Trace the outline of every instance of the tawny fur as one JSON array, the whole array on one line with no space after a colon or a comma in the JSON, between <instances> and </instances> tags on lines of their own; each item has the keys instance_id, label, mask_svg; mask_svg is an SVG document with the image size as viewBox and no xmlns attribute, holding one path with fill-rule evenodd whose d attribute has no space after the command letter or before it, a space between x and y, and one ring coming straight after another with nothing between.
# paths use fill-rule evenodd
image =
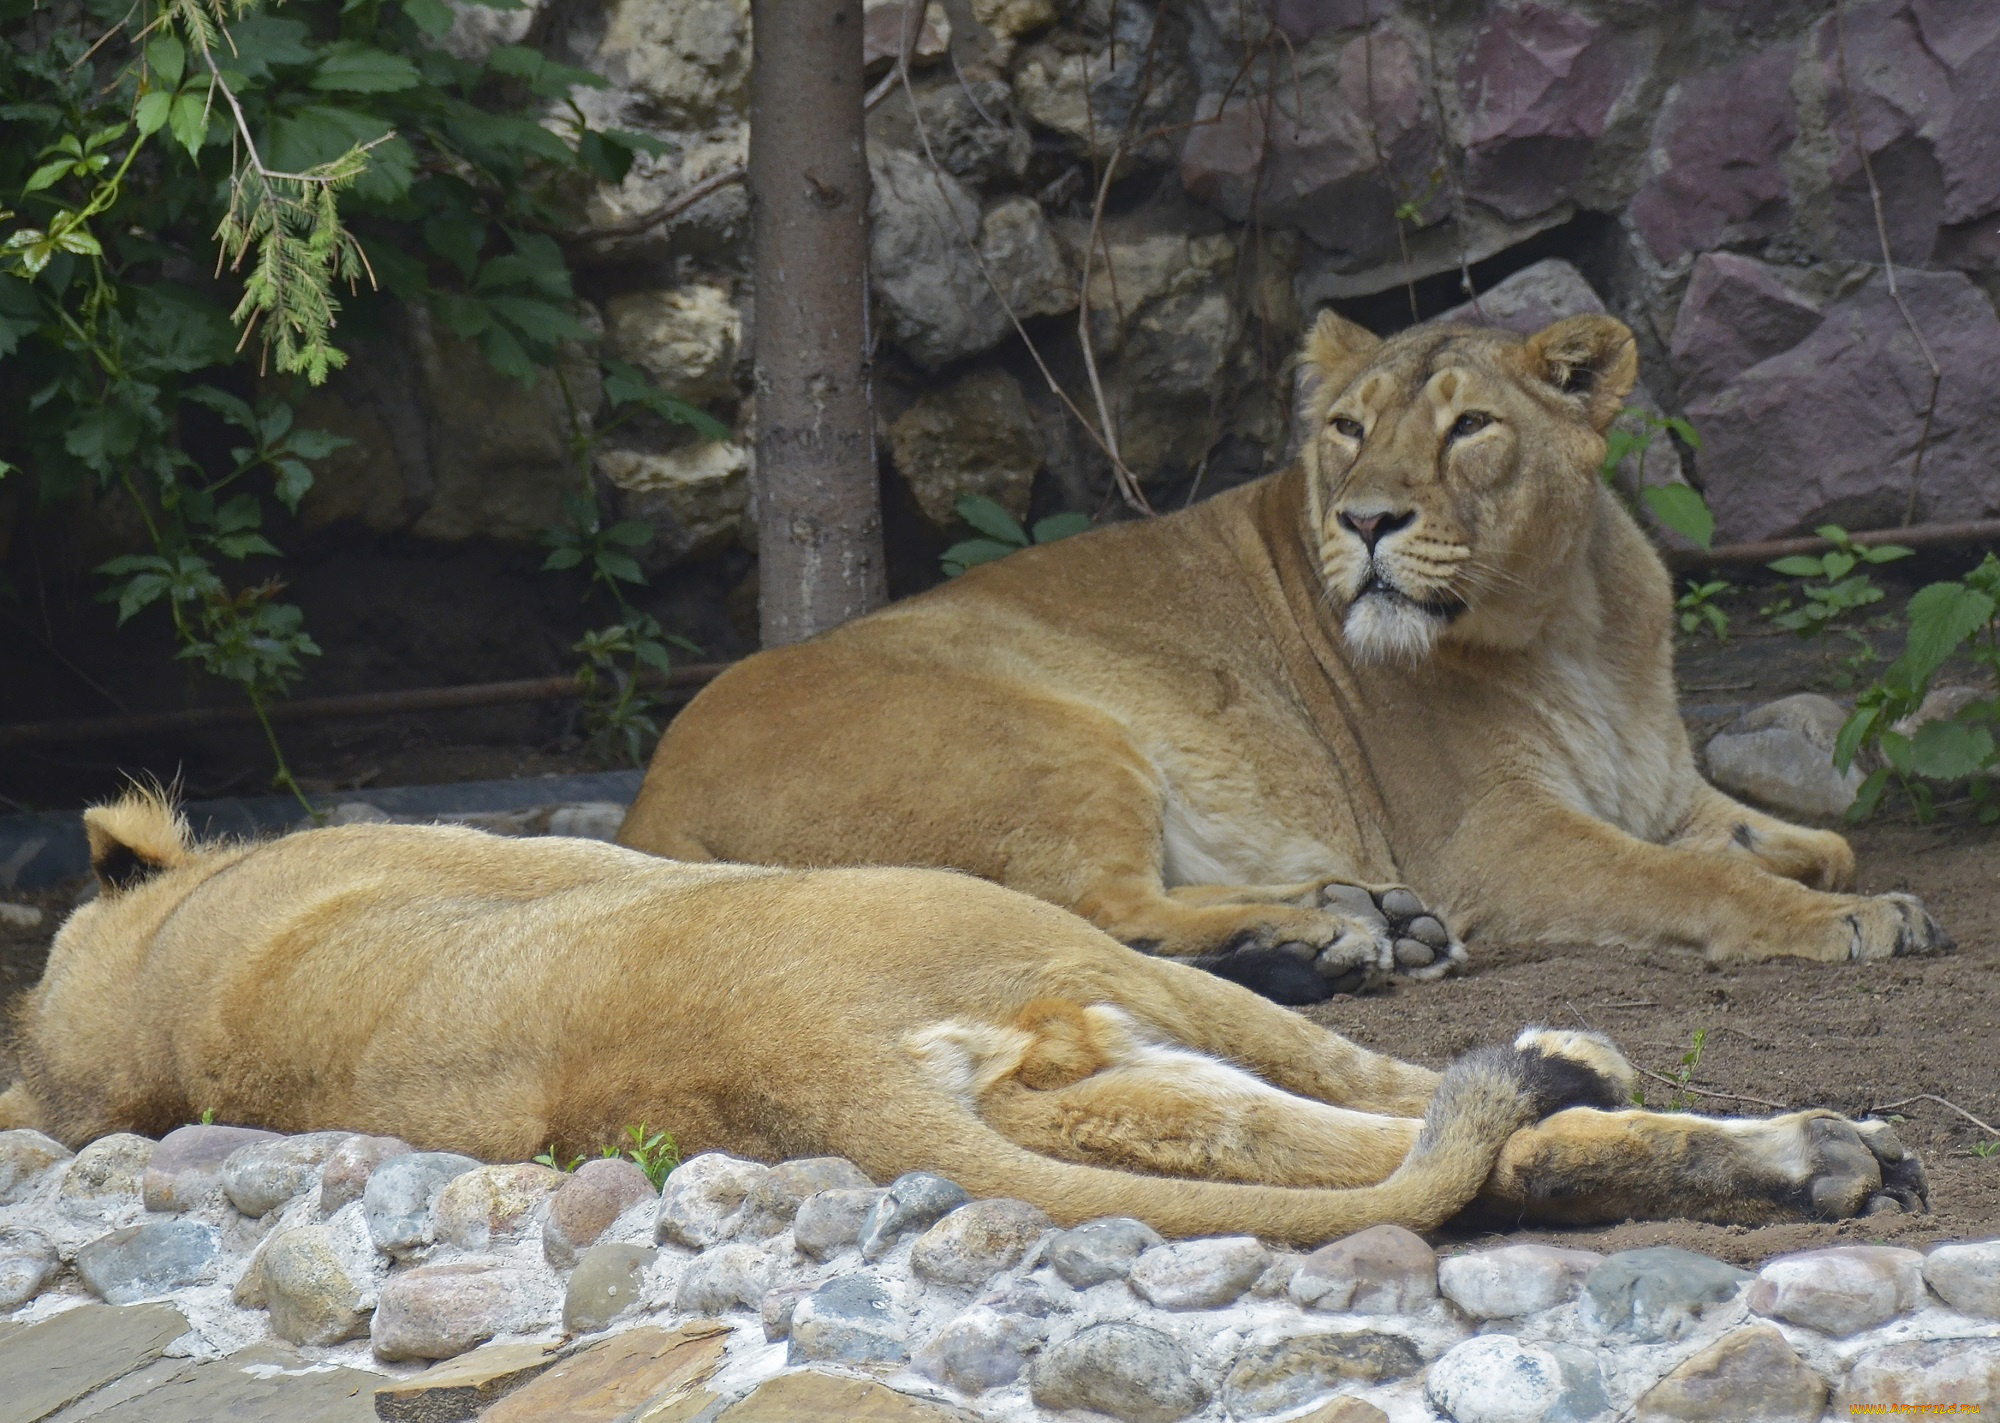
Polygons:
<instances>
[{"instance_id":1,"label":"tawny fur","mask_svg":"<svg viewBox=\"0 0 2000 1423\"><path fill-rule=\"evenodd\" d=\"M593 841L499 838L464 829L365 825L305 831L266 844L191 846L165 803L138 793L86 815L98 865L140 865L70 917L57 936L44 977L14 1011L22 1081L0 1099L0 1126L35 1126L75 1146L117 1129L159 1134L200 1115L292 1132L346 1127L499 1161L594 1150L638 1120L672 1128L687 1154L715 1148L762 1160L840 1153L882 1182L915 1168L943 1172L977 1195L1022 1197L1061 1221L1134 1214L1172 1236L1243 1232L1310 1243L1385 1220L1428 1229L1474 1201L1509 1214L1589 1218L1598 1199L1616 1211L1753 1220L1860 1211L1902 1159L1890 1136L1863 1148L1861 1129L1820 1112L1744 1125L1572 1108L1535 1122L1567 1099L1621 1100L1630 1071L1606 1041L1538 1030L1438 1074L1373 1054L1211 975L1131 951L1065 911L966 875L905 869L802 871L670 862ZM1831 1132L1842 1151L1800 1149L1807 1129Z\"/></svg>"},{"instance_id":2,"label":"tawny fur","mask_svg":"<svg viewBox=\"0 0 2000 1423\"><path fill-rule=\"evenodd\" d=\"M1410 884L1466 938L1701 949L1711 960L1866 960L1949 945L1908 895L1854 896L1852 852L1838 834L1790 825L1719 794L1699 777L1672 686L1673 594L1663 563L1599 475L1605 432L1637 375L1631 333L1610 317L1573 317L1525 340L1494 330L1419 328L1383 342L1330 314L1319 319L1301 354L1301 456L1284 472L1177 513L1023 551L803 644L763 652L726 673L674 720L619 838L656 854L791 865L902 864L959 868L1075 910L1126 943L1185 959L1252 947L1337 948L1356 922L1316 897L1328 884ZM1351 520L1386 519L1373 558ZM1404 596L1366 591L1371 573Z\"/></svg>"}]
</instances>

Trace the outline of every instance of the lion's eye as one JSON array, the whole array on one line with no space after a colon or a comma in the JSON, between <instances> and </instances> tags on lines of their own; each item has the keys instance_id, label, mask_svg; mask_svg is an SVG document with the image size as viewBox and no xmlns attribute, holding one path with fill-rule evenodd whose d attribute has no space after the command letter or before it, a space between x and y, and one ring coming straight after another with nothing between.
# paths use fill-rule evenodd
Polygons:
<instances>
[{"instance_id":1,"label":"lion's eye","mask_svg":"<svg viewBox=\"0 0 2000 1423\"><path fill-rule=\"evenodd\" d=\"M1478 412L1467 412L1459 417L1450 430L1448 438L1454 441L1468 437L1476 433L1494 423L1492 416Z\"/></svg>"},{"instance_id":2,"label":"lion's eye","mask_svg":"<svg viewBox=\"0 0 2000 1423\"><path fill-rule=\"evenodd\" d=\"M1363 426L1357 421L1344 417L1335 417L1331 423L1334 430L1346 438L1357 441L1361 440L1364 433Z\"/></svg>"}]
</instances>

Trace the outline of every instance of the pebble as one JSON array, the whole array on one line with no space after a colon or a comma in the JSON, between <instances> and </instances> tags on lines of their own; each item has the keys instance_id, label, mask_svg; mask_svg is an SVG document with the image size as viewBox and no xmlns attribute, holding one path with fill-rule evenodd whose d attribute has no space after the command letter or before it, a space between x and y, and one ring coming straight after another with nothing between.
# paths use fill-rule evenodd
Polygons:
<instances>
[{"instance_id":1,"label":"pebble","mask_svg":"<svg viewBox=\"0 0 2000 1423\"><path fill-rule=\"evenodd\" d=\"M1253 1284L1248 1294L1255 1299L1286 1299L1289 1295L1290 1282L1304 1262L1306 1255L1291 1251L1273 1252L1272 1261Z\"/></svg>"},{"instance_id":2,"label":"pebble","mask_svg":"<svg viewBox=\"0 0 2000 1423\"><path fill-rule=\"evenodd\" d=\"M1762 1423L1817 1423L1827 1403L1828 1386L1799 1356L1776 1329L1768 1325L1754 1325L1731 1332L1677 1366L1636 1402L1635 1423L1705 1423L1724 1418L1750 1418Z\"/></svg>"},{"instance_id":3,"label":"pebble","mask_svg":"<svg viewBox=\"0 0 2000 1423\"><path fill-rule=\"evenodd\" d=\"M1925 1258L1923 1272L1928 1285L1954 1309L1964 1314L1991 1319L2000 1319L2000 1240L1943 1245L1933 1248Z\"/></svg>"},{"instance_id":4,"label":"pebble","mask_svg":"<svg viewBox=\"0 0 2000 1423\"><path fill-rule=\"evenodd\" d=\"M1436 1253L1420 1237L1398 1225L1386 1224L1365 1229L1312 1252L1288 1285L1291 1299L1302 1306L1325 1311L1383 1315L1414 1312L1438 1296L1438 1269Z\"/></svg>"},{"instance_id":5,"label":"pebble","mask_svg":"<svg viewBox=\"0 0 2000 1423\"><path fill-rule=\"evenodd\" d=\"M422 1265L390 1276L382 1286L371 1330L373 1352L384 1361L449 1358L466 1351L511 1328L518 1322L523 1302L522 1281L514 1269L477 1262Z\"/></svg>"},{"instance_id":6,"label":"pebble","mask_svg":"<svg viewBox=\"0 0 2000 1423\"><path fill-rule=\"evenodd\" d=\"M1476 1319L1516 1318L1565 1303L1576 1295L1585 1277L1606 1258L1596 1252L1528 1243L1441 1258L1438 1263L1439 1292L1466 1314Z\"/></svg>"},{"instance_id":7,"label":"pebble","mask_svg":"<svg viewBox=\"0 0 2000 1423\"><path fill-rule=\"evenodd\" d=\"M793 1223L794 1241L802 1252L823 1260L857 1245L863 1224L887 1192L879 1188L864 1189L832 1189L815 1193L800 1204Z\"/></svg>"},{"instance_id":8,"label":"pebble","mask_svg":"<svg viewBox=\"0 0 2000 1423\"><path fill-rule=\"evenodd\" d=\"M896 1179L876 1203L862 1223L858 1243L864 1259L873 1260L888 1252L903 1235L924 1229L970 1200L969 1195L954 1182L927 1172L911 1172Z\"/></svg>"},{"instance_id":9,"label":"pebble","mask_svg":"<svg viewBox=\"0 0 2000 1423\"><path fill-rule=\"evenodd\" d=\"M60 1262L55 1245L41 1232L25 1227L0 1227L0 1311L11 1310L35 1298L59 1267Z\"/></svg>"},{"instance_id":10,"label":"pebble","mask_svg":"<svg viewBox=\"0 0 2000 1423\"><path fill-rule=\"evenodd\" d=\"M1432 1364L1425 1378L1424 1395L1429 1404L1457 1423L1583 1423L1611 1410L1598 1360L1585 1350L1569 1345L1526 1344L1506 1334L1481 1335L1454 1347Z\"/></svg>"},{"instance_id":11,"label":"pebble","mask_svg":"<svg viewBox=\"0 0 2000 1423\"><path fill-rule=\"evenodd\" d=\"M219 1234L214 1227L186 1220L151 1220L107 1234L79 1249L75 1264L88 1289L110 1304L127 1304L201 1281L220 1252Z\"/></svg>"},{"instance_id":12,"label":"pebble","mask_svg":"<svg viewBox=\"0 0 2000 1423\"><path fill-rule=\"evenodd\" d=\"M1282 1327L1272 1337L1251 1345L1240 1355L1224 1386L1224 1400L1232 1418L1261 1416L1300 1407L1348 1382L1371 1384L1412 1376L1423 1369L1422 1357L1411 1341L1398 1335L1371 1333L1296 1333Z\"/></svg>"},{"instance_id":13,"label":"pebble","mask_svg":"<svg viewBox=\"0 0 2000 1423\"><path fill-rule=\"evenodd\" d=\"M583 1163L551 1197L543 1225L543 1250L546 1261L556 1269L569 1269L627 1209L658 1196L648 1177L638 1166L626 1159L603 1158Z\"/></svg>"},{"instance_id":14,"label":"pebble","mask_svg":"<svg viewBox=\"0 0 2000 1423\"><path fill-rule=\"evenodd\" d=\"M802 1203L813 1194L833 1189L870 1190L874 1183L851 1162L841 1157L814 1157L785 1162L773 1168L751 1190L745 1198L746 1216L742 1233L759 1239L778 1233L793 1222Z\"/></svg>"},{"instance_id":15,"label":"pebble","mask_svg":"<svg viewBox=\"0 0 2000 1423\"><path fill-rule=\"evenodd\" d=\"M29 1129L0 1130L0 1205L10 1205L25 1201L37 1191L56 1169L72 1159L73 1154L60 1143L40 1132Z\"/></svg>"},{"instance_id":16,"label":"pebble","mask_svg":"<svg viewBox=\"0 0 2000 1423\"><path fill-rule=\"evenodd\" d=\"M759 1310L767 1343L788 1339L798 1303L817 1287L810 1283L792 1283L769 1290L760 1302Z\"/></svg>"},{"instance_id":17,"label":"pebble","mask_svg":"<svg viewBox=\"0 0 2000 1423\"><path fill-rule=\"evenodd\" d=\"M1910 1417L1937 1416L1951 1411L1969 1417L1969 1404L1982 1413L2000 1407L2000 1339L1947 1339L1898 1343L1861 1353L1853 1362L1834 1402L1835 1417L1850 1418L1865 1409Z\"/></svg>"},{"instance_id":18,"label":"pebble","mask_svg":"<svg viewBox=\"0 0 2000 1423\"><path fill-rule=\"evenodd\" d=\"M1112 1280L1124 1279L1139 1256L1166 1243L1159 1233L1141 1221L1127 1217L1109 1217L1085 1222L1052 1238L1047 1256L1057 1275L1074 1288L1083 1289Z\"/></svg>"},{"instance_id":19,"label":"pebble","mask_svg":"<svg viewBox=\"0 0 2000 1423\"><path fill-rule=\"evenodd\" d=\"M912 1366L919 1374L967 1394L1012 1384L1026 1367L1028 1355L1046 1337L1047 1325L1042 1319L977 1303L945 1324L912 1358Z\"/></svg>"},{"instance_id":20,"label":"pebble","mask_svg":"<svg viewBox=\"0 0 2000 1423\"><path fill-rule=\"evenodd\" d=\"M1851 1335L1916 1308L1925 1298L1922 1255L1914 1250L1866 1245L1826 1248L1778 1258L1765 1263L1747 1295L1747 1306L1757 1314L1781 1319L1836 1337Z\"/></svg>"},{"instance_id":21,"label":"pebble","mask_svg":"<svg viewBox=\"0 0 2000 1423\"><path fill-rule=\"evenodd\" d=\"M882 1283L865 1274L847 1274L832 1279L796 1303L788 1336L787 1364L794 1365L816 1361L856 1364L901 1363L907 1358L908 1327L894 1307Z\"/></svg>"},{"instance_id":22,"label":"pebble","mask_svg":"<svg viewBox=\"0 0 2000 1423\"><path fill-rule=\"evenodd\" d=\"M699 1155L675 1168L667 1178L661 1195L655 1229L657 1241L704 1249L732 1238L743 1225L744 1203L749 1192L771 1172L767 1166L714 1152Z\"/></svg>"},{"instance_id":23,"label":"pebble","mask_svg":"<svg viewBox=\"0 0 2000 1423\"><path fill-rule=\"evenodd\" d=\"M223 1163L238 1150L254 1143L275 1143L284 1140L278 1134L251 1128L209 1125L191 1125L178 1128L163 1137L149 1159L143 1178L143 1198L147 1210L157 1212L183 1212L197 1207L221 1191Z\"/></svg>"},{"instance_id":24,"label":"pebble","mask_svg":"<svg viewBox=\"0 0 2000 1423\"><path fill-rule=\"evenodd\" d=\"M1838 819L1851 802L1866 773L1857 765L1842 773L1834 764L1833 750L1847 710L1818 693L1802 693L1770 702L1745 714L1709 741L1704 749L1712 782L1722 790L1745 796L1780 812L1820 819Z\"/></svg>"},{"instance_id":25,"label":"pebble","mask_svg":"<svg viewBox=\"0 0 2000 1423\"><path fill-rule=\"evenodd\" d=\"M93 1210L119 1198L139 1198L145 1169L158 1143L130 1133L116 1133L86 1145L71 1161L58 1190L58 1201L64 1205Z\"/></svg>"},{"instance_id":26,"label":"pebble","mask_svg":"<svg viewBox=\"0 0 2000 1423\"><path fill-rule=\"evenodd\" d=\"M323 1217L331 1215L349 1203L362 1199L368 1179L385 1161L415 1152L410 1144L394 1137L353 1135L335 1147L320 1169L318 1212Z\"/></svg>"},{"instance_id":27,"label":"pebble","mask_svg":"<svg viewBox=\"0 0 2000 1423\"><path fill-rule=\"evenodd\" d=\"M1234 1302L1259 1279L1272 1260L1268 1251L1251 1235L1201 1239L1157 1246L1143 1253L1131 1267L1127 1281L1132 1290L1156 1308L1179 1311L1217 1308Z\"/></svg>"},{"instance_id":28,"label":"pebble","mask_svg":"<svg viewBox=\"0 0 2000 1423\"><path fill-rule=\"evenodd\" d=\"M1752 1273L1699 1254L1667 1245L1613 1253L1585 1279L1578 1318L1595 1333L1625 1335L1642 1342L1659 1342L1683 1337L1708 1308L1733 1300Z\"/></svg>"},{"instance_id":29,"label":"pebble","mask_svg":"<svg viewBox=\"0 0 2000 1423\"><path fill-rule=\"evenodd\" d=\"M760 1246L741 1242L714 1247L690 1262L680 1280L675 1307L682 1312L703 1315L717 1315L736 1308L758 1310L770 1285L771 1263Z\"/></svg>"},{"instance_id":30,"label":"pebble","mask_svg":"<svg viewBox=\"0 0 2000 1423\"><path fill-rule=\"evenodd\" d=\"M437 1241L478 1252L519 1239L536 1223L540 1209L568 1179L564 1173L539 1163L481 1166L452 1178L439 1190L433 1212L433 1227Z\"/></svg>"},{"instance_id":31,"label":"pebble","mask_svg":"<svg viewBox=\"0 0 2000 1423\"><path fill-rule=\"evenodd\" d=\"M381 1163L368 1177L362 1195L364 1215L376 1248L399 1258L433 1241L432 1210L440 1192L453 1179L481 1166L474 1158L453 1153L413 1152L397 1155Z\"/></svg>"},{"instance_id":32,"label":"pebble","mask_svg":"<svg viewBox=\"0 0 2000 1423\"><path fill-rule=\"evenodd\" d=\"M258 1218L281 1207L317 1181L324 1162L353 1134L342 1132L325 1132L286 1137L242 1146L226 1158L221 1169L221 1189L236 1210L247 1217Z\"/></svg>"},{"instance_id":33,"label":"pebble","mask_svg":"<svg viewBox=\"0 0 2000 1423\"><path fill-rule=\"evenodd\" d=\"M600 1242L589 1247L578 1259L568 1281L563 1301L562 1322L565 1333L586 1333L602 1329L640 1302L642 1274L659 1253L652 1247L620 1242Z\"/></svg>"},{"instance_id":34,"label":"pebble","mask_svg":"<svg viewBox=\"0 0 2000 1423\"><path fill-rule=\"evenodd\" d=\"M0 901L0 923L15 930L34 931L42 926L44 915L42 909L36 906Z\"/></svg>"},{"instance_id":35,"label":"pebble","mask_svg":"<svg viewBox=\"0 0 2000 1423\"><path fill-rule=\"evenodd\" d=\"M367 1335L372 1308L363 1306L363 1288L349 1275L325 1225L310 1224L277 1232L259 1253L259 1271L273 1332L294 1344L324 1346Z\"/></svg>"},{"instance_id":36,"label":"pebble","mask_svg":"<svg viewBox=\"0 0 2000 1423\"><path fill-rule=\"evenodd\" d=\"M909 1262L916 1275L937 1283L975 1289L1000 1272L1021 1262L1044 1235L1054 1228L1046 1213L1024 1201L999 1198L975 1201L945 1215L914 1242Z\"/></svg>"},{"instance_id":37,"label":"pebble","mask_svg":"<svg viewBox=\"0 0 2000 1423\"><path fill-rule=\"evenodd\" d=\"M1041 1408L1087 1410L1129 1423L1173 1423L1199 1410L1208 1400L1208 1392L1194 1377L1182 1345L1163 1332L1130 1322L1100 1322L1086 1327L1044 1351L1031 1366L1029 1389L1034 1403Z\"/></svg>"}]
</instances>

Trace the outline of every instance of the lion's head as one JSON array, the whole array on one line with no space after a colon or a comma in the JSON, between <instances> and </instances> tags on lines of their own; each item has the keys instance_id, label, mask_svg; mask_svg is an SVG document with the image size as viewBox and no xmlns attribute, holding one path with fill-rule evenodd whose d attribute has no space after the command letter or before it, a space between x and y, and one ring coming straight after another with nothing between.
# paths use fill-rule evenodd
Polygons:
<instances>
[{"instance_id":1,"label":"lion's head","mask_svg":"<svg viewBox=\"0 0 2000 1423\"><path fill-rule=\"evenodd\" d=\"M1530 640L1569 582L1568 567L1600 489L1605 432L1636 380L1636 351L1630 330L1609 316L1572 316L1526 338L1486 328L1420 327L1383 340L1330 312L1320 315L1300 355L1298 414L1310 520L1327 597L1356 656L1369 660L1420 659L1441 642L1507 648Z\"/></svg>"}]
</instances>

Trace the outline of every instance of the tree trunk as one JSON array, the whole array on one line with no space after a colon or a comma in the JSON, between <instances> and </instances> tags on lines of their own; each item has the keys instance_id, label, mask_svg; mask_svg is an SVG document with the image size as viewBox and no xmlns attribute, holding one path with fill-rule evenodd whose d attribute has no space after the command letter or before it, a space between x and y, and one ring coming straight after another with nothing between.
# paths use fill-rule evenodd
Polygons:
<instances>
[{"instance_id":1,"label":"tree trunk","mask_svg":"<svg viewBox=\"0 0 2000 1423\"><path fill-rule=\"evenodd\" d=\"M761 632L764 647L800 641L887 601L867 359L869 177L864 148L862 0L753 0L752 124L748 180L754 221L756 437Z\"/></svg>"}]
</instances>

